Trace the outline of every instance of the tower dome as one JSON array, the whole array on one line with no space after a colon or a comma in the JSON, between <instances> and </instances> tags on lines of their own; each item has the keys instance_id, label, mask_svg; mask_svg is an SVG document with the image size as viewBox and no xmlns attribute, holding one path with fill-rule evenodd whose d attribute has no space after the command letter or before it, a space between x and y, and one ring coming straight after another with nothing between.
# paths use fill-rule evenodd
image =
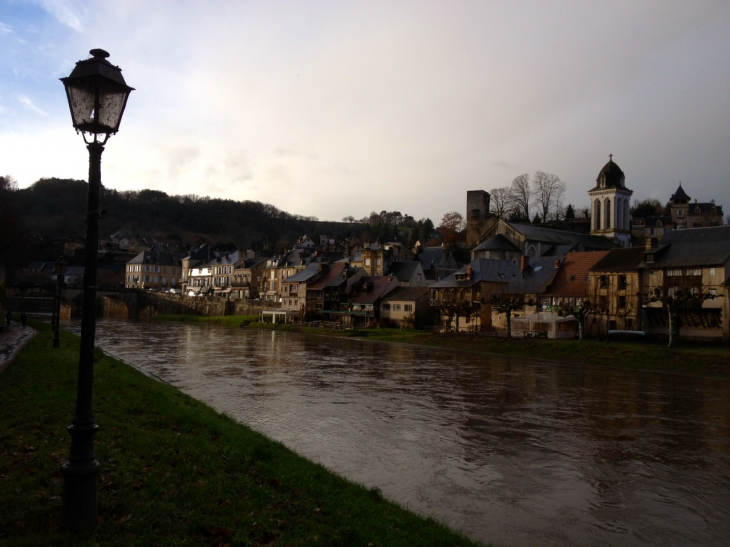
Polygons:
<instances>
[{"instance_id":1,"label":"tower dome","mask_svg":"<svg viewBox=\"0 0 730 547\"><path fill-rule=\"evenodd\" d=\"M625 175L621 169L612 159L613 154L609 154L609 163L606 163L599 173L596 181L598 188L625 188Z\"/></svg>"}]
</instances>

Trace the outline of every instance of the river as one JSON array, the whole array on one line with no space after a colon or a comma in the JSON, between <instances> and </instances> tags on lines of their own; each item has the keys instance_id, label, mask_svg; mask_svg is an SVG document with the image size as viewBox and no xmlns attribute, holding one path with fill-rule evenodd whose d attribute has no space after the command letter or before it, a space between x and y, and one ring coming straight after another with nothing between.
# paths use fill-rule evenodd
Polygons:
<instances>
[{"instance_id":1,"label":"river","mask_svg":"<svg viewBox=\"0 0 730 547\"><path fill-rule=\"evenodd\" d=\"M97 344L111 354L157 376L185 392L354 481L381 489L384 495L420 513L434 516L473 538L492 542L496 547L538 545L678 545L727 545L730 537L730 382L587 366L562 365L534 360L263 330L233 329L201 324L149 323L100 320L97 325ZM65 324L78 332L78 322Z\"/></svg>"}]
</instances>

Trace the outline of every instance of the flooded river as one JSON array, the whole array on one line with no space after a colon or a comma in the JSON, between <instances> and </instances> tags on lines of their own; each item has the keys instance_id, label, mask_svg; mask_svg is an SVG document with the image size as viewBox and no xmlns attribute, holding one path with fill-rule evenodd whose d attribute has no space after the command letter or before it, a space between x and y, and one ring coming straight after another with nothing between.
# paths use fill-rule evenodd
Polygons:
<instances>
[{"instance_id":1,"label":"flooded river","mask_svg":"<svg viewBox=\"0 0 730 547\"><path fill-rule=\"evenodd\" d=\"M593 367L552 365L524 359L461 353L411 346L329 338L274 331L223 328L207 325L136 323L102 320L97 325L97 344L108 352L151 373L311 459L368 487L379 487L386 496L418 512L436 517L472 537L501 546L566 545L728 545L730 541L730 382Z\"/></svg>"}]
</instances>

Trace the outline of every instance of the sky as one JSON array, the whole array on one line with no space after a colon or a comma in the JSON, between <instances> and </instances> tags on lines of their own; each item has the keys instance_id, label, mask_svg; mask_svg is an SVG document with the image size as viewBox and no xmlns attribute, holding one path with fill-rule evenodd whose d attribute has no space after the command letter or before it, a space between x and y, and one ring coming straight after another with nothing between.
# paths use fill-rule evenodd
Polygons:
<instances>
[{"instance_id":1,"label":"sky","mask_svg":"<svg viewBox=\"0 0 730 547\"><path fill-rule=\"evenodd\" d=\"M448 211L466 212L466 191L504 187L520 174L542 171L559 175L567 186L565 202L583 208L609 153L622 169L634 199L656 198L665 203L680 183L691 198L721 204L730 213L730 1L690 1L404 0L274 1L0 0L0 174L12 175L23 188L43 177L87 179L89 158L81 137L75 134L61 81L92 48L104 48L135 90L131 95L118 134L109 139L102 160L102 183L118 190L149 190L269 203L290 213L332 220L387 210L438 221Z\"/></svg>"}]
</instances>

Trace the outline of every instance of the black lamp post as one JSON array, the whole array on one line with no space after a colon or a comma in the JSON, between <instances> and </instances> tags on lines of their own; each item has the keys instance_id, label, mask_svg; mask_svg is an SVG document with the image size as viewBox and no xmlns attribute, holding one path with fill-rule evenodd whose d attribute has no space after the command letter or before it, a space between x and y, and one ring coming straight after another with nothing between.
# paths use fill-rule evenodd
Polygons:
<instances>
[{"instance_id":1,"label":"black lamp post","mask_svg":"<svg viewBox=\"0 0 730 547\"><path fill-rule=\"evenodd\" d=\"M95 459L93 438L98 428L94 421L92 410L92 397L97 269L97 244L99 237L99 201L101 182L101 157L107 138L117 132L129 95L133 89L126 85L120 69L107 61L108 52L94 48L90 53L92 57L78 62L70 75L61 79L65 87L74 128L82 133L89 152L89 170L86 230L86 245L80 350L76 407L72 425L68 428L72 441L69 459L63 466L64 483L62 527L66 529L81 529L95 526L97 522L96 476L101 466Z\"/></svg>"},{"instance_id":2,"label":"black lamp post","mask_svg":"<svg viewBox=\"0 0 730 547\"><path fill-rule=\"evenodd\" d=\"M65 274L68 264L63 257L59 257L54 264L58 282L56 302L55 303L55 312L54 333L53 348L60 348L60 304L61 300Z\"/></svg>"}]
</instances>

